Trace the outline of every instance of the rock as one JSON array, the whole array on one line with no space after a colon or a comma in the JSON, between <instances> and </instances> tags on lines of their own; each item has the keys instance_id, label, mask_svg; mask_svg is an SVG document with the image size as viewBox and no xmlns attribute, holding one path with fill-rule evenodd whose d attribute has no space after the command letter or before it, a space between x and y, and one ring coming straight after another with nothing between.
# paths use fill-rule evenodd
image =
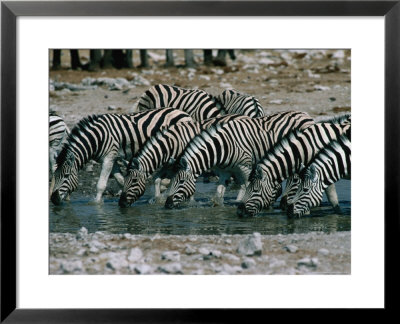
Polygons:
<instances>
[{"instance_id":1,"label":"rock","mask_svg":"<svg viewBox=\"0 0 400 324\"><path fill-rule=\"evenodd\" d=\"M222 256L224 260L225 259L228 260L228 261L236 263L240 262L240 258L237 256L233 254L227 253Z\"/></svg>"},{"instance_id":2,"label":"rock","mask_svg":"<svg viewBox=\"0 0 400 324\"><path fill-rule=\"evenodd\" d=\"M316 268L318 265L318 258L313 258L305 257L297 262L297 264L300 268L300 266L304 266L312 268Z\"/></svg>"},{"instance_id":3,"label":"rock","mask_svg":"<svg viewBox=\"0 0 400 324\"><path fill-rule=\"evenodd\" d=\"M294 245L287 245L289 246L285 246L284 249L289 252L292 253L296 253L298 251L298 247Z\"/></svg>"},{"instance_id":4,"label":"rock","mask_svg":"<svg viewBox=\"0 0 400 324\"><path fill-rule=\"evenodd\" d=\"M171 274L183 274L182 269L182 267L180 263L170 263L168 264L163 265L159 267L158 266L158 270L164 273Z\"/></svg>"},{"instance_id":5,"label":"rock","mask_svg":"<svg viewBox=\"0 0 400 324\"><path fill-rule=\"evenodd\" d=\"M200 75L198 76L199 80L211 81L209 80L211 80L210 76L204 75Z\"/></svg>"},{"instance_id":6,"label":"rock","mask_svg":"<svg viewBox=\"0 0 400 324\"><path fill-rule=\"evenodd\" d=\"M262 253L262 244L261 237L260 233L253 233L253 234L240 242L237 251L240 254L249 256L254 255L261 255Z\"/></svg>"},{"instance_id":7,"label":"rock","mask_svg":"<svg viewBox=\"0 0 400 324\"><path fill-rule=\"evenodd\" d=\"M79 240L83 240L87 238L88 234L88 230L84 227L83 227L77 232L76 237L76 239Z\"/></svg>"},{"instance_id":8,"label":"rock","mask_svg":"<svg viewBox=\"0 0 400 324\"><path fill-rule=\"evenodd\" d=\"M224 264L220 267L215 267L214 271L217 272L219 272L221 274L234 274L240 272L242 272L242 267L238 266L232 266L228 264Z\"/></svg>"},{"instance_id":9,"label":"rock","mask_svg":"<svg viewBox=\"0 0 400 324\"><path fill-rule=\"evenodd\" d=\"M330 87L326 86L318 85L314 85L314 89L320 91L325 91L330 90Z\"/></svg>"},{"instance_id":10,"label":"rock","mask_svg":"<svg viewBox=\"0 0 400 324\"><path fill-rule=\"evenodd\" d=\"M196 249L189 245L187 245L185 249L185 254L190 255L194 254L195 252L196 254Z\"/></svg>"},{"instance_id":11,"label":"rock","mask_svg":"<svg viewBox=\"0 0 400 324\"><path fill-rule=\"evenodd\" d=\"M283 100L279 99L275 99L277 100L273 100L269 101L269 104L275 104L279 105L283 103Z\"/></svg>"},{"instance_id":12,"label":"rock","mask_svg":"<svg viewBox=\"0 0 400 324\"><path fill-rule=\"evenodd\" d=\"M109 88L110 91L119 91L123 89L123 86L120 84L116 83L111 86Z\"/></svg>"},{"instance_id":13,"label":"rock","mask_svg":"<svg viewBox=\"0 0 400 324\"><path fill-rule=\"evenodd\" d=\"M330 253L329 250L325 249L326 248L322 248L318 250L318 253L322 255L328 255Z\"/></svg>"},{"instance_id":14,"label":"rock","mask_svg":"<svg viewBox=\"0 0 400 324\"><path fill-rule=\"evenodd\" d=\"M111 256L109 260L107 261L106 266L112 270L119 270L123 268L127 268L128 267L128 263L124 255L123 255L116 253L110 253Z\"/></svg>"},{"instance_id":15,"label":"rock","mask_svg":"<svg viewBox=\"0 0 400 324\"><path fill-rule=\"evenodd\" d=\"M232 85L230 83L222 82L220 84L221 89L222 88L231 89L232 87Z\"/></svg>"},{"instance_id":16,"label":"rock","mask_svg":"<svg viewBox=\"0 0 400 324\"><path fill-rule=\"evenodd\" d=\"M62 272L67 273L72 273L82 271L83 267L82 261L78 260L73 260L71 261L62 261L60 265L60 268Z\"/></svg>"},{"instance_id":17,"label":"rock","mask_svg":"<svg viewBox=\"0 0 400 324\"><path fill-rule=\"evenodd\" d=\"M136 265L133 267L133 271L134 271L138 274L149 274L153 272L153 268L150 266L146 264L139 264L141 265Z\"/></svg>"},{"instance_id":18,"label":"rock","mask_svg":"<svg viewBox=\"0 0 400 324\"><path fill-rule=\"evenodd\" d=\"M256 262L252 259L245 259L242 263L241 265L243 269L248 269L255 266L256 264Z\"/></svg>"},{"instance_id":19,"label":"rock","mask_svg":"<svg viewBox=\"0 0 400 324\"><path fill-rule=\"evenodd\" d=\"M140 260L143 256L143 254L140 248L134 247L136 248L132 248L128 257L128 261L132 262L136 262Z\"/></svg>"},{"instance_id":20,"label":"rock","mask_svg":"<svg viewBox=\"0 0 400 324\"><path fill-rule=\"evenodd\" d=\"M210 251L207 255L204 255L203 258L204 260L208 260L212 258L221 258L222 254L221 251L216 250L212 250L214 251Z\"/></svg>"},{"instance_id":21,"label":"rock","mask_svg":"<svg viewBox=\"0 0 400 324\"><path fill-rule=\"evenodd\" d=\"M107 110L111 111L116 109L117 108L113 105L109 105L107 108Z\"/></svg>"},{"instance_id":22,"label":"rock","mask_svg":"<svg viewBox=\"0 0 400 324\"><path fill-rule=\"evenodd\" d=\"M162 253L161 258L162 260L173 261L180 261L180 253L177 251L166 251Z\"/></svg>"},{"instance_id":23,"label":"rock","mask_svg":"<svg viewBox=\"0 0 400 324\"><path fill-rule=\"evenodd\" d=\"M209 250L206 248L203 247L199 249L198 252L202 254L202 255L206 255L210 254L210 250Z\"/></svg>"}]
</instances>

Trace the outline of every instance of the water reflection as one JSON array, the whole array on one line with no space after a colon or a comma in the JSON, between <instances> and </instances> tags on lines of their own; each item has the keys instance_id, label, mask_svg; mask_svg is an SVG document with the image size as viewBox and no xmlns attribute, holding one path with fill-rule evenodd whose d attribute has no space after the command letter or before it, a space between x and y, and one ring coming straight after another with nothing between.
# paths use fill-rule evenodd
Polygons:
<instances>
[{"instance_id":1,"label":"water reflection","mask_svg":"<svg viewBox=\"0 0 400 324\"><path fill-rule=\"evenodd\" d=\"M75 232L84 225L90 232L103 231L114 233L153 234L157 233L187 235L222 234L246 234L256 232L269 235L278 234L303 233L312 231L323 232L349 231L351 227L350 181L341 181L336 185L343 212L342 216L333 213L332 209L326 201L320 207L313 210L311 215L298 219L288 219L285 213L277 209L270 211L265 211L255 218L240 218L236 216L236 207L233 202L237 191L227 192L226 206L210 207L210 196L213 192L213 184L206 185L200 184L199 194L196 194L196 205L176 210L168 210L159 205L151 205L146 202L152 197L152 191L147 192L133 207L123 209L119 208L117 199L106 199L103 205L88 205L88 199L81 198L77 195L72 197L71 202L67 202L60 206L50 205L50 232Z\"/></svg>"}]
</instances>

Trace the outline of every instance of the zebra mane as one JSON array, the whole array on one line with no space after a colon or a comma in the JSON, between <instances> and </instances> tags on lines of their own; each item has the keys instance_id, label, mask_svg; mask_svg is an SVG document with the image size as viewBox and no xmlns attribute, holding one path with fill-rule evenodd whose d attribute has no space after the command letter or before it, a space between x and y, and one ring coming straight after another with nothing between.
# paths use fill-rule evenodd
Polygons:
<instances>
[{"instance_id":1,"label":"zebra mane","mask_svg":"<svg viewBox=\"0 0 400 324\"><path fill-rule=\"evenodd\" d=\"M79 135L81 131L89 126L91 126L95 121L99 120L100 115L90 115L86 117L85 117L78 122L72 129L68 136L67 140L64 144L59 154L56 159L56 162L57 166L64 164L69 153L69 152L73 152L72 145L72 144Z\"/></svg>"},{"instance_id":2,"label":"zebra mane","mask_svg":"<svg viewBox=\"0 0 400 324\"><path fill-rule=\"evenodd\" d=\"M346 113L346 114L339 115L331 117L324 117L315 121L318 123L326 123L341 124L351 121L351 115L350 113Z\"/></svg>"},{"instance_id":3,"label":"zebra mane","mask_svg":"<svg viewBox=\"0 0 400 324\"><path fill-rule=\"evenodd\" d=\"M271 160L271 159L275 154L284 150L289 145L291 145L289 143L296 139L302 132L302 130L296 129L292 131L291 131L278 142L266 153L265 157L261 160L259 164L265 164L262 162Z\"/></svg>"}]
</instances>

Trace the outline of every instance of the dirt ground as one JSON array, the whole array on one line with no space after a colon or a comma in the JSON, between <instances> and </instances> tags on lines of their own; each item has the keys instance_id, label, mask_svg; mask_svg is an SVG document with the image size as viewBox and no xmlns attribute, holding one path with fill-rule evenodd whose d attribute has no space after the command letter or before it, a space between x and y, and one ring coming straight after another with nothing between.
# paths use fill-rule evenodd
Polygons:
<instances>
[{"instance_id":1,"label":"dirt ground","mask_svg":"<svg viewBox=\"0 0 400 324\"><path fill-rule=\"evenodd\" d=\"M258 98L267 113L289 110L301 110L318 119L351 111L351 63L350 50L236 50L236 61L227 58L227 66L204 66L202 62L202 50L195 50L195 58L198 64L195 69L179 68L162 68L166 58L163 50L150 50L149 54L151 67L143 69L110 69L94 72L69 70L69 51L62 51L62 70L50 71L50 109L64 118L70 128L82 118L90 114L112 113L130 113L135 111L138 98L152 85L162 83L189 88L199 88L215 95L230 87ZM50 274L112 273L151 274L171 273L176 274L242 274L247 273L316 274L350 274L350 232L326 234L312 233L283 236L261 236L262 252L249 255L238 252L238 246L251 236L242 235L226 236L147 236L126 234L86 234L83 229L83 234L50 233ZM80 193L94 196L93 174L82 171L80 177ZM183 65L183 50L174 50L176 65ZM81 61L85 62L89 56L88 51L80 51ZM134 65L139 66L139 50L134 52ZM100 165L96 165L94 174L98 173ZM110 187L116 185L110 180ZM116 191L111 188L109 194Z\"/></svg>"}]
</instances>

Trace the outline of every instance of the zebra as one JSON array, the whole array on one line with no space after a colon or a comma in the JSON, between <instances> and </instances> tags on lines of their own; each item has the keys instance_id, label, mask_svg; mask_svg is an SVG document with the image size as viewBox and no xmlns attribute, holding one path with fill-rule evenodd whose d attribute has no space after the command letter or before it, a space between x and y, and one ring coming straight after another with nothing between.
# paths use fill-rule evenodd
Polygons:
<instances>
[{"instance_id":1,"label":"zebra","mask_svg":"<svg viewBox=\"0 0 400 324\"><path fill-rule=\"evenodd\" d=\"M185 89L179 87L162 84L158 84L147 90L140 98L138 104L138 110L142 111L150 109L156 109L166 107L176 108L186 112L191 116L193 120L200 121L217 117L223 115L221 104L213 96L202 90Z\"/></svg>"},{"instance_id":2,"label":"zebra","mask_svg":"<svg viewBox=\"0 0 400 324\"><path fill-rule=\"evenodd\" d=\"M226 114L238 114L248 116L253 118L256 117L261 117L265 116L264 110L257 98L246 94L243 94L233 89L224 90L221 94L217 96L217 100L220 102L223 107Z\"/></svg>"},{"instance_id":3,"label":"zebra","mask_svg":"<svg viewBox=\"0 0 400 324\"><path fill-rule=\"evenodd\" d=\"M69 135L70 131L63 118L52 112L49 115L49 167L52 174L54 173L56 167L55 162L56 158L58 154L62 149L62 145Z\"/></svg>"},{"instance_id":4,"label":"zebra","mask_svg":"<svg viewBox=\"0 0 400 324\"><path fill-rule=\"evenodd\" d=\"M171 170L168 169L169 165L179 157L189 142L203 130L213 126L214 125L227 123L233 120L245 119L250 117L238 115L228 115L210 119L200 122L188 122L176 124L158 132L148 140L144 146L130 162L128 169L128 174L125 178L124 188L120 197L119 202L120 207L128 207L144 194L146 186L146 181L152 174L155 179L155 201L161 200L160 183L162 177L171 177Z\"/></svg>"},{"instance_id":5,"label":"zebra","mask_svg":"<svg viewBox=\"0 0 400 324\"><path fill-rule=\"evenodd\" d=\"M293 195L288 196L288 209L287 213L289 217L301 217L313 207L318 206L322 200L324 190L330 185L343 178L349 180L351 179L351 143L346 135L342 135L338 140L333 141L323 148L310 162L308 166L299 172L300 183L297 192Z\"/></svg>"},{"instance_id":6,"label":"zebra","mask_svg":"<svg viewBox=\"0 0 400 324\"><path fill-rule=\"evenodd\" d=\"M348 132L352 125L342 125L330 123L316 123L303 130L296 130L291 132L283 138L255 165L249 178L250 182L247 187L242 201L237 208L237 214L240 216L253 216L259 213L263 207L267 208L275 199L278 185L298 171L302 164L308 164L312 159L324 146Z\"/></svg>"},{"instance_id":7,"label":"zebra","mask_svg":"<svg viewBox=\"0 0 400 324\"><path fill-rule=\"evenodd\" d=\"M289 111L288 112L278 113L266 117L231 121L223 125L217 125L203 131L188 144L180 159L176 162L178 171L172 180L168 198L165 204L165 208L174 208L190 198L195 193L195 181L202 172L211 169L215 171L219 177L217 193L213 200L214 204L222 204L227 182L232 175L236 182L242 186L236 201L242 198L244 187L247 181L253 164L264 156L268 149L281 137L294 128L306 128L314 123L313 119L307 114L303 112Z\"/></svg>"},{"instance_id":8,"label":"zebra","mask_svg":"<svg viewBox=\"0 0 400 324\"><path fill-rule=\"evenodd\" d=\"M292 196L296 193L301 181L299 175L296 173L287 179L284 193L282 195L280 202L280 207L283 211L287 209L287 197ZM337 124L342 126L351 125L351 114L344 114L342 115L326 118L321 119L315 122L322 123L332 123ZM334 183L327 187L325 192L327 196L328 200L332 205L335 211L339 213L340 209L335 185ZM346 133L347 137L351 140L351 127L346 128Z\"/></svg>"},{"instance_id":9,"label":"zebra","mask_svg":"<svg viewBox=\"0 0 400 324\"><path fill-rule=\"evenodd\" d=\"M144 144L148 138L155 134L159 129L176 123L192 121L190 116L184 112L173 108L166 108L127 115L113 114L94 115L83 118L72 130L67 142L63 147L56 160L57 168L54 174L55 181L51 199L55 205L59 205L65 197L73 191L78 186L78 172L89 160L102 161L102 167L97 186L97 194L93 203L101 203L103 193L106 187L109 176L111 172L119 184L123 187L123 178L118 167L114 164L117 158L121 156L126 160L130 159Z\"/></svg>"}]
</instances>

